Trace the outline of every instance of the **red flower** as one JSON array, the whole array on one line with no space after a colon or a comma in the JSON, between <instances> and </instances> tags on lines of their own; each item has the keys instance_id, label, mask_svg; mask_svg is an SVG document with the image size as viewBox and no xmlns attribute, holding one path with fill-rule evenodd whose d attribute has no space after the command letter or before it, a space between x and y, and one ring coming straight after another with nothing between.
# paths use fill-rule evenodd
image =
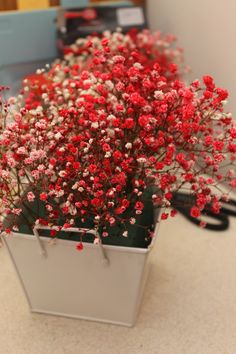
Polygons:
<instances>
[{"instance_id":1,"label":"red flower","mask_svg":"<svg viewBox=\"0 0 236 354\"><path fill-rule=\"evenodd\" d=\"M39 225L48 226L48 221L42 218L40 218L38 219Z\"/></svg>"},{"instance_id":2,"label":"red flower","mask_svg":"<svg viewBox=\"0 0 236 354\"><path fill-rule=\"evenodd\" d=\"M91 173L95 173L97 170L97 166L94 164L90 164L88 167L88 171Z\"/></svg>"},{"instance_id":3,"label":"red flower","mask_svg":"<svg viewBox=\"0 0 236 354\"><path fill-rule=\"evenodd\" d=\"M164 167L164 163L160 162L157 162L155 167L156 167L157 170L162 170Z\"/></svg>"},{"instance_id":4,"label":"red flower","mask_svg":"<svg viewBox=\"0 0 236 354\"><path fill-rule=\"evenodd\" d=\"M209 91L213 91L215 87L215 85L212 77L208 75L204 76L203 75L203 80L205 84Z\"/></svg>"},{"instance_id":5,"label":"red flower","mask_svg":"<svg viewBox=\"0 0 236 354\"><path fill-rule=\"evenodd\" d=\"M123 199L122 201L122 205L126 208L128 208L130 204L130 203L127 199Z\"/></svg>"},{"instance_id":6,"label":"red flower","mask_svg":"<svg viewBox=\"0 0 236 354\"><path fill-rule=\"evenodd\" d=\"M224 142L222 141L215 141L213 144L214 149L218 151L222 151L224 146Z\"/></svg>"},{"instance_id":7,"label":"red flower","mask_svg":"<svg viewBox=\"0 0 236 354\"><path fill-rule=\"evenodd\" d=\"M172 211L171 209L171 217L175 217L178 213L177 210L173 209Z\"/></svg>"},{"instance_id":8,"label":"red flower","mask_svg":"<svg viewBox=\"0 0 236 354\"><path fill-rule=\"evenodd\" d=\"M168 219L169 214L167 213L162 213L161 216L161 220L165 220Z\"/></svg>"},{"instance_id":9,"label":"red flower","mask_svg":"<svg viewBox=\"0 0 236 354\"><path fill-rule=\"evenodd\" d=\"M81 165L80 162L73 162L73 168L75 169L79 169Z\"/></svg>"},{"instance_id":10,"label":"red flower","mask_svg":"<svg viewBox=\"0 0 236 354\"><path fill-rule=\"evenodd\" d=\"M110 145L106 143L105 143L102 145L103 151L107 152L111 150Z\"/></svg>"},{"instance_id":11,"label":"red flower","mask_svg":"<svg viewBox=\"0 0 236 354\"><path fill-rule=\"evenodd\" d=\"M197 206L193 206L191 209L190 214L192 217L197 218L199 217L201 213L199 208Z\"/></svg>"},{"instance_id":12,"label":"red flower","mask_svg":"<svg viewBox=\"0 0 236 354\"><path fill-rule=\"evenodd\" d=\"M144 204L142 202L138 201L137 203L136 201L135 208L137 210L143 210L144 206Z\"/></svg>"},{"instance_id":13,"label":"red flower","mask_svg":"<svg viewBox=\"0 0 236 354\"><path fill-rule=\"evenodd\" d=\"M124 211L127 209L123 206L119 206L121 207L116 208L115 213L118 215L124 213Z\"/></svg>"},{"instance_id":14,"label":"red flower","mask_svg":"<svg viewBox=\"0 0 236 354\"><path fill-rule=\"evenodd\" d=\"M114 151L113 156L114 160L118 161L119 160L122 158L122 154L119 150L115 150L117 151Z\"/></svg>"},{"instance_id":15,"label":"red flower","mask_svg":"<svg viewBox=\"0 0 236 354\"><path fill-rule=\"evenodd\" d=\"M77 244L76 247L76 248L78 251L82 251L83 249L83 243L81 242Z\"/></svg>"},{"instance_id":16,"label":"red flower","mask_svg":"<svg viewBox=\"0 0 236 354\"><path fill-rule=\"evenodd\" d=\"M143 115L139 117L138 121L140 126L144 128L148 125L146 124L149 124L149 120L150 120L149 116L148 116Z\"/></svg>"},{"instance_id":17,"label":"red flower","mask_svg":"<svg viewBox=\"0 0 236 354\"><path fill-rule=\"evenodd\" d=\"M46 193L42 192L44 193L40 193L40 200L42 201L46 201L48 197Z\"/></svg>"},{"instance_id":18,"label":"red flower","mask_svg":"<svg viewBox=\"0 0 236 354\"><path fill-rule=\"evenodd\" d=\"M55 165L56 163L56 159L55 158L51 158L49 161L51 165Z\"/></svg>"},{"instance_id":19,"label":"red flower","mask_svg":"<svg viewBox=\"0 0 236 354\"><path fill-rule=\"evenodd\" d=\"M134 125L135 127L135 123L134 119L130 118L128 118L125 120L124 127L124 128L129 129L133 129Z\"/></svg>"},{"instance_id":20,"label":"red flower","mask_svg":"<svg viewBox=\"0 0 236 354\"><path fill-rule=\"evenodd\" d=\"M228 91L224 89L218 88L217 87L216 92L218 95L220 99L220 100L224 100L228 98Z\"/></svg>"},{"instance_id":21,"label":"red flower","mask_svg":"<svg viewBox=\"0 0 236 354\"><path fill-rule=\"evenodd\" d=\"M236 142L235 144L231 143L228 145L228 151L232 153L236 153Z\"/></svg>"},{"instance_id":22,"label":"red flower","mask_svg":"<svg viewBox=\"0 0 236 354\"><path fill-rule=\"evenodd\" d=\"M103 205L103 200L99 198L93 198L91 201L92 206L96 207L97 208L101 208Z\"/></svg>"},{"instance_id":23,"label":"red flower","mask_svg":"<svg viewBox=\"0 0 236 354\"><path fill-rule=\"evenodd\" d=\"M50 236L55 237L57 233L57 231L53 229L54 230L50 230Z\"/></svg>"}]
</instances>

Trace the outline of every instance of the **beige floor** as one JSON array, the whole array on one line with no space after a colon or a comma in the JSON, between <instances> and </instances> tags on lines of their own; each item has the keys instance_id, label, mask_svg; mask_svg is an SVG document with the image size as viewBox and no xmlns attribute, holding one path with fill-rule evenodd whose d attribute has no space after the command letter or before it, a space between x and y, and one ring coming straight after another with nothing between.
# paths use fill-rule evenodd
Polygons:
<instances>
[{"instance_id":1,"label":"beige floor","mask_svg":"<svg viewBox=\"0 0 236 354\"><path fill-rule=\"evenodd\" d=\"M0 249L0 354L133 354L236 354L236 219L232 221L232 225L229 231L224 233L214 233L194 227L180 217L162 223L155 252L154 263L151 271L139 317L136 326L132 329L109 325L42 315L31 314L28 310L22 291L7 254L5 248Z\"/></svg>"}]
</instances>

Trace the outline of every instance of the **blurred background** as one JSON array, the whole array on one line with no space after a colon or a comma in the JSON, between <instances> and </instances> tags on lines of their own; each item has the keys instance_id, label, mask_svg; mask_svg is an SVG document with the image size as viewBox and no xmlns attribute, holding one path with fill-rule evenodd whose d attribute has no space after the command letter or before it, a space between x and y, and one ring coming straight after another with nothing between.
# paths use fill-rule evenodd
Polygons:
<instances>
[{"instance_id":1,"label":"blurred background","mask_svg":"<svg viewBox=\"0 0 236 354\"><path fill-rule=\"evenodd\" d=\"M65 47L74 42L74 40L82 35L87 35L81 32L88 28L89 33L98 32L102 32L108 28L114 31L119 24L117 12L117 8L124 7L133 7L140 10L138 14L140 24L140 14L143 9L145 2L141 0L115 1L81 0L0 0L0 79L1 83L10 87L9 95L16 95L19 91L23 78L32 73L38 68L44 67L45 64L51 62L64 52ZM84 16L86 8L96 8L96 14L95 19L91 21ZM131 21L132 28L136 25L137 13L133 13L133 18L134 22ZM73 18L72 10L76 12L79 17ZM147 27L146 21L141 22L142 28ZM63 23L59 23L59 18L61 11ZM72 18L66 19L65 12L72 16ZM128 16L129 23L132 18L132 14ZM61 47L63 48L59 48L59 40Z\"/></svg>"},{"instance_id":2,"label":"blurred background","mask_svg":"<svg viewBox=\"0 0 236 354\"><path fill-rule=\"evenodd\" d=\"M218 85L228 89L230 94L228 109L236 116L236 72L235 68L236 46L236 23L235 19L236 5L236 0L217 1L213 0L200 0L196 1L192 0L147 0L148 17L149 23L152 29L160 29L165 32L169 32L174 34L178 37L180 46L184 48L186 63L190 65L192 69L192 73L190 78L194 79L203 75L208 74L213 75Z\"/></svg>"},{"instance_id":3,"label":"blurred background","mask_svg":"<svg viewBox=\"0 0 236 354\"><path fill-rule=\"evenodd\" d=\"M0 10L3 11L18 10L19 8L19 4L22 3L21 0L1 0L0 3ZM61 5L61 1L59 0L49 0L49 6L53 7L54 6L59 6ZM92 4L110 2L111 2L113 1L96 0L90 0L89 2ZM146 0L133 0L132 2L137 5L141 5L145 3L143 2ZM37 8L41 8L40 3L40 1L31 1L32 4ZM81 1L77 1L78 5L80 2ZM114 0L113 2L117 2L117 0ZM76 3L76 1L73 2Z\"/></svg>"},{"instance_id":4,"label":"blurred background","mask_svg":"<svg viewBox=\"0 0 236 354\"><path fill-rule=\"evenodd\" d=\"M25 56L31 61L53 58L57 54L51 44L56 34L49 29L49 23L52 28L52 20L57 7L112 5L118 6L122 4L126 4L144 7L146 12L149 25L152 30L159 29L164 32L175 34L178 38L180 47L184 48L186 63L193 69L188 79L194 79L206 74L212 74L215 78L218 85L227 88L230 93L228 108L236 117L236 76L235 63L236 47L235 43L236 23L235 18L236 4L235 0L225 0L224 2L212 0L180 0L176 1L170 0L140 0L120 1L114 0L108 1L91 0L0 0L0 44L1 48L0 59L0 66L9 65L24 61ZM45 52L47 52L48 58L44 58ZM29 10L34 10L30 17ZM36 29L33 34L32 28ZM24 40L27 44L23 46Z\"/></svg>"}]
</instances>

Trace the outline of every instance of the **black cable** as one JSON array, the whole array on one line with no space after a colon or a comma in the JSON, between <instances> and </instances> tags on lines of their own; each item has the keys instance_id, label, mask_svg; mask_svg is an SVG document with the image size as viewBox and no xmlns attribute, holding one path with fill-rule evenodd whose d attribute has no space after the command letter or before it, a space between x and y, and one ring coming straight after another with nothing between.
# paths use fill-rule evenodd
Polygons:
<instances>
[{"instance_id":1,"label":"black cable","mask_svg":"<svg viewBox=\"0 0 236 354\"><path fill-rule=\"evenodd\" d=\"M206 216L218 221L218 223L205 222L202 218L196 218L192 217L190 213L191 209L196 203L196 198L189 194L178 192L173 195L173 198L171 202L171 206L179 212L186 218L191 222L198 226L200 226L203 221L205 224L204 228L209 230L218 231L226 231L229 227L229 216L236 216L236 201L231 199L226 202L222 202L223 206L218 214L215 213L210 210L210 206L206 206L202 214L203 217ZM227 208L227 204L233 207L234 208Z\"/></svg>"},{"instance_id":2,"label":"black cable","mask_svg":"<svg viewBox=\"0 0 236 354\"><path fill-rule=\"evenodd\" d=\"M179 211L182 215L195 225L200 226L203 221L205 224L204 228L209 230L218 231L224 231L228 229L229 227L229 219L227 215L222 212L221 212L217 214L214 213L209 210L202 214L204 217L204 213L207 217L210 217L220 222L218 223L214 223L206 222L202 219L192 217L190 214L190 209L186 208L176 207L174 208Z\"/></svg>"}]
</instances>

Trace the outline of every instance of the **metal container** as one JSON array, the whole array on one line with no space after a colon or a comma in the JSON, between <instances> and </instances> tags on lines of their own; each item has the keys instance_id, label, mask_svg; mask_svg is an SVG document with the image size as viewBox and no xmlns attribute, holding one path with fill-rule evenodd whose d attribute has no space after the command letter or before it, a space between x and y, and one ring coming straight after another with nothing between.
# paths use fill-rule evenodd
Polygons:
<instances>
[{"instance_id":1,"label":"metal container","mask_svg":"<svg viewBox=\"0 0 236 354\"><path fill-rule=\"evenodd\" d=\"M43 313L104 322L128 326L134 325L138 312L150 264L150 255L157 233L157 226L154 237L149 247L145 249L97 244L83 243L84 248L80 253L76 248L77 242L59 239L52 245L49 238L39 236L38 230L34 231L35 235L28 235L17 233L7 235L3 232L2 236L22 285L31 310L33 312ZM82 230L73 228L68 230L77 232Z\"/></svg>"}]
</instances>

